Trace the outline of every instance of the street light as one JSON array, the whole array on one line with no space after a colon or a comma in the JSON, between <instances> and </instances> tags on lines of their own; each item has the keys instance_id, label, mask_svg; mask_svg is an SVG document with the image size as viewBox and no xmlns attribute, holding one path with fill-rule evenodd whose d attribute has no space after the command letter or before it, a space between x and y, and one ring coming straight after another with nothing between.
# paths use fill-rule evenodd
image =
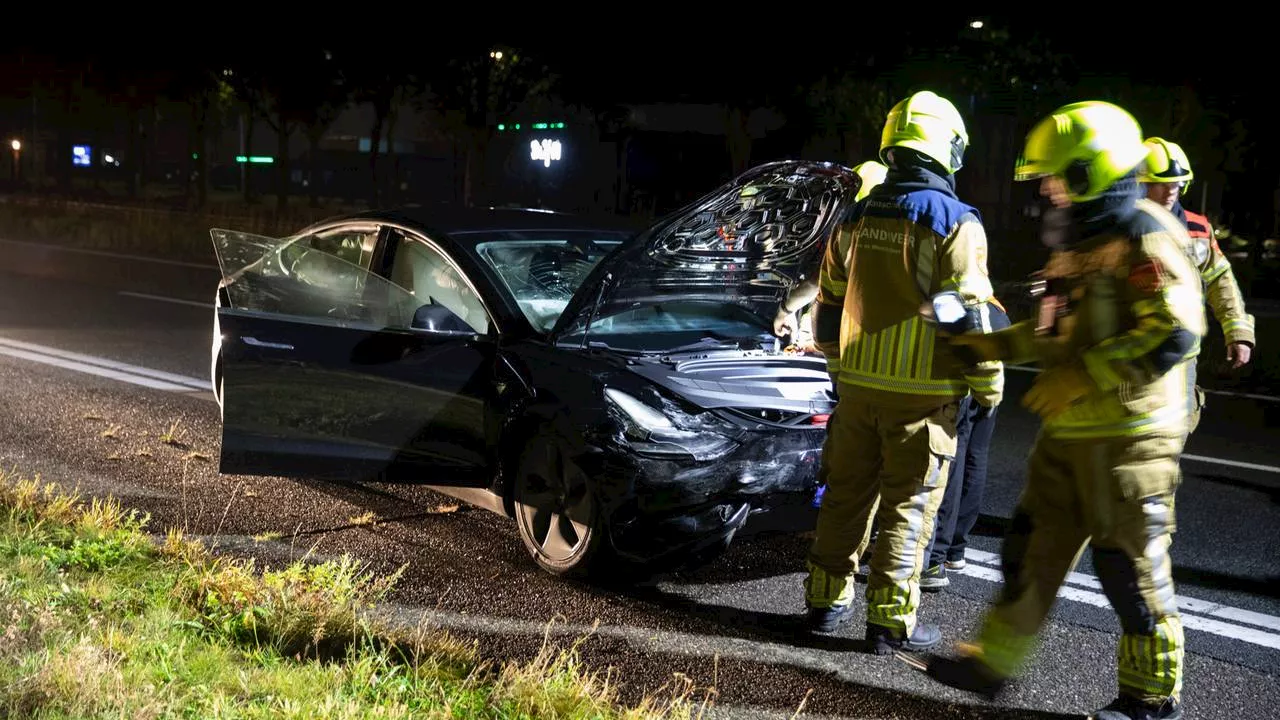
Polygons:
<instances>
[{"instance_id":1,"label":"street light","mask_svg":"<svg viewBox=\"0 0 1280 720\"><path fill-rule=\"evenodd\" d=\"M970 23L970 27L973 29L980 29L985 26L983 20L975 20Z\"/></svg>"},{"instance_id":2,"label":"street light","mask_svg":"<svg viewBox=\"0 0 1280 720\"><path fill-rule=\"evenodd\" d=\"M20 152L22 145L21 141L15 138L11 140L10 146L12 150L12 169L11 169L13 181L15 185L19 182L20 162Z\"/></svg>"}]
</instances>

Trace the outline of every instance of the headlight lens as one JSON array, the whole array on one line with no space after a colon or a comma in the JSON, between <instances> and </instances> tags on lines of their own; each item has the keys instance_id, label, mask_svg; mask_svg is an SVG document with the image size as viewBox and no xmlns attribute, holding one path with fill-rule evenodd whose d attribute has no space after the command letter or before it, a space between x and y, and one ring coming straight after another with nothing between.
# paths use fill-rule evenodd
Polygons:
<instances>
[{"instance_id":1,"label":"headlight lens","mask_svg":"<svg viewBox=\"0 0 1280 720\"><path fill-rule=\"evenodd\" d=\"M613 388L607 388L605 392L606 397L617 410L624 427L624 434L632 448L640 455L671 458L684 456L699 461L716 460L739 447L736 441L710 430L689 430L678 427L667 414L652 407L631 395Z\"/></svg>"}]
</instances>

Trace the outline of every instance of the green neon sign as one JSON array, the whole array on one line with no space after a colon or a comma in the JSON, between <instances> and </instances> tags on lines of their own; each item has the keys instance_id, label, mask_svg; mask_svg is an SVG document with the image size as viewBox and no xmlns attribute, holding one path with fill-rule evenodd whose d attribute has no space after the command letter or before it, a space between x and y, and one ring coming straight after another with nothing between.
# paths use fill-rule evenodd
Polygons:
<instances>
[{"instance_id":1,"label":"green neon sign","mask_svg":"<svg viewBox=\"0 0 1280 720\"><path fill-rule=\"evenodd\" d=\"M236 156L236 162L241 163L270 164L274 162L274 158L270 156Z\"/></svg>"}]
</instances>

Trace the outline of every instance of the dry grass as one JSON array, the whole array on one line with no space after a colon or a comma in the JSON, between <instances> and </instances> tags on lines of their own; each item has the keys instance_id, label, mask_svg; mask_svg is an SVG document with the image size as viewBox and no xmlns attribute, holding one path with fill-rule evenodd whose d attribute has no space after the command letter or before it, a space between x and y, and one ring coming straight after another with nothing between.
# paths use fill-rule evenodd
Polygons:
<instances>
[{"instance_id":1,"label":"dry grass","mask_svg":"<svg viewBox=\"0 0 1280 720\"><path fill-rule=\"evenodd\" d=\"M218 555L175 530L158 539L146 533L147 516L125 510L114 499L84 499L39 481L0 471L0 615L7 627L0 639L0 716L32 718L128 717L141 719L178 717L233 718L687 718L699 716L710 701L697 702L695 686L682 676L635 708L619 705L617 680L611 671L594 672L581 663L576 642L564 648L547 640L533 661L517 664L484 662L473 644L431 627L387 626L370 611L398 581L398 574L376 578L350 557L322 563L296 562L282 568L258 569L252 561Z\"/></svg>"}]
</instances>

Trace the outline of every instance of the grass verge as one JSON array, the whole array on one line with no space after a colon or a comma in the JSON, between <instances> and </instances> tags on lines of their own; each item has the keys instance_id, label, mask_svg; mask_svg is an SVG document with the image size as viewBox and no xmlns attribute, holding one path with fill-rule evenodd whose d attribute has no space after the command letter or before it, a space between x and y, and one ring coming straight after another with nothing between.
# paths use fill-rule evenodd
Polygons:
<instances>
[{"instance_id":1,"label":"grass verge","mask_svg":"<svg viewBox=\"0 0 1280 720\"><path fill-rule=\"evenodd\" d=\"M577 644L557 648L548 643L532 661L515 665L479 660L473 645L435 629L382 626L366 612L392 588L399 576L374 577L349 557L317 564L300 561L283 568L258 570L252 560L219 556L175 530L160 539L146 533L146 518L109 499L86 500L39 481L0 471L0 614L6 625L0 640L0 716L31 718L180 718L684 718L700 716L710 700L694 701L695 689L687 683L674 683L667 692L630 707L620 705L611 673L590 672L578 661Z\"/></svg>"}]
</instances>

